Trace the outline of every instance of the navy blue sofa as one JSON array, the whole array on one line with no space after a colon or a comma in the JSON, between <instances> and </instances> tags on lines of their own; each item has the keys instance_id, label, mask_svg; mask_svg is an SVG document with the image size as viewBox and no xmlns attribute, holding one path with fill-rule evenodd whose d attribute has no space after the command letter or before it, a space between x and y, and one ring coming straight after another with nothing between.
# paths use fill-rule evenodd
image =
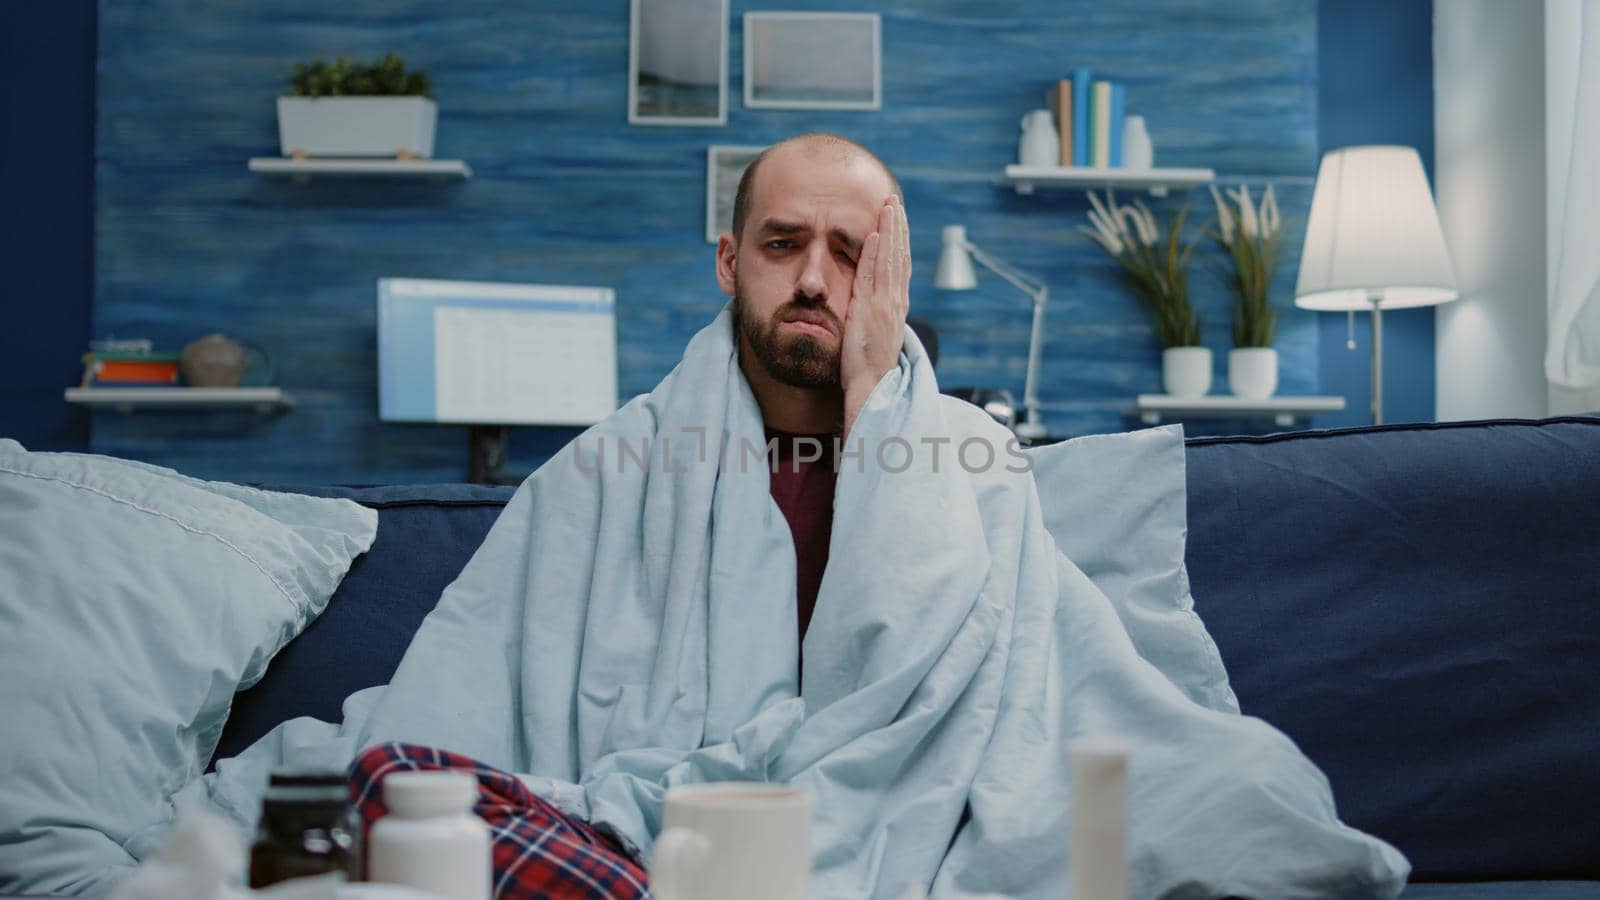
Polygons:
<instances>
[{"instance_id":1,"label":"navy blue sofa","mask_svg":"<svg viewBox=\"0 0 1600 900\"><path fill-rule=\"evenodd\" d=\"M1189 570L1196 607L1217 641L1243 709L1282 728L1328 773L1343 820L1395 843L1415 865L1404 900L1547 900L1600 897L1600 418L1566 418L1311 431L1263 437L1199 438L1188 441ZM512 489L448 485L300 489L353 499L380 510L377 541L349 575L323 615L281 653L261 683L239 695L216 755L232 755L284 718L307 714L337 722L345 695L388 680L417 626L478 545Z\"/></svg>"}]
</instances>

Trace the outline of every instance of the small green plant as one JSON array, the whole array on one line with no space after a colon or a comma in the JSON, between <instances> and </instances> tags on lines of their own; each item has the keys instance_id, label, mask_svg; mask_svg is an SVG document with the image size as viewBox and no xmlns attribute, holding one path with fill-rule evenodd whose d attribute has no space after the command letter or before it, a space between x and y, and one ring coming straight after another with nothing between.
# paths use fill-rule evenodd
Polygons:
<instances>
[{"instance_id":1,"label":"small green plant","mask_svg":"<svg viewBox=\"0 0 1600 900\"><path fill-rule=\"evenodd\" d=\"M1269 290L1276 271L1282 226L1273 188L1269 183L1258 207L1251 199L1247 186L1241 185L1226 192L1237 208L1230 208L1213 185L1210 189L1218 212L1218 227L1212 234L1232 265L1223 265L1223 273L1234 293L1233 326L1233 341L1236 348L1271 347L1275 333L1276 315L1269 302Z\"/></svg>"},{"instance_id":2,"label":"small green plant","mask_svg":"<svg viewBox=\"0 0 1600 900\"><path fill-rule=\"evenodd\" d=\"M1092 226L1078 226L1120 264L1129 285L1151 314L1157 339L1163 348L1197 346L1201 344L1198 318L1191 305L1187 280L1190 258L1199 236L1182 244L1182 232L1188 209L1187 203L1174 217L1163 235L1154 216L1142 201L1135 200L1134 205L1118 205L1109 189L1103 201L1091 191L1088 196L1094 208L1087 214Z\"/></svg>"},{"instance_id":3,"label":"small green plant","mask_svg":"<svg viewBox=\"0 0 1600 900\"><path fill-rule=\"evenodd\" d=\"M399 55L391 53L374 63L359 63L342 56L329 63L317 58L306 64L296 64L289 80L294 96L305 97L368 96L431 96L431 85L427 75L419 71L407 72L404 61Z\"/></svg>"}]
</instances>

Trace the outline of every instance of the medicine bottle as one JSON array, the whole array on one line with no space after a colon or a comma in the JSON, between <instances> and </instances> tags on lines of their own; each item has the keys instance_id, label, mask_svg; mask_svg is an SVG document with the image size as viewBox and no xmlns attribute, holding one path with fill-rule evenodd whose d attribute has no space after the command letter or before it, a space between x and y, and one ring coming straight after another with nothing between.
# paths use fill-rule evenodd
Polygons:
<instances>
[{"instance_id":1,"label":"medicine bottle","mask_svg":"<svg viewBox=\"0 0 1600 900\"><path fill-rule=\"evenodd\" d=\"M250 888L260 888L290 879L339 871L350 881L360 880L360 827L358 818L349 801L345 774L339 771L279 770L272 772L263 804L257 835L251 849L249 873Z\"/></svg>"},{"instance_id":2,"label":"medicine bottle","mask_svg":"<svg viewBox=\"0 0 1600 900\"><path fill-rule=\"evenodd\" d=\"M461 772L421 771L391 773L382 782L383 797L388 812L371 827L368 848L368 877L370 881L402 885L437 894L449 900L489 900L491 875L490 837L487 825L471 811L477 795L477 779Z\"/></svg>"}]
</instances>

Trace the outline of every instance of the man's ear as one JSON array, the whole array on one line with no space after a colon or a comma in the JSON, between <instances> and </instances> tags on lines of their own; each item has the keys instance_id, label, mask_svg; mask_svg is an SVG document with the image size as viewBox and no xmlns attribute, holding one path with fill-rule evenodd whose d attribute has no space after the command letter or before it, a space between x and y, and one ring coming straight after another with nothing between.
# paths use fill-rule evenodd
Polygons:
<instances>
[{"instance_id":1,"label":"man's ear","mask_svg":"<svg viewBox=\"0 0 1600 900\"><path fill-rule=\"evenodd\" d=\"M730 232L723 232L718 239L716 258L716 275L719 288L725 296L733 297L736 291L735 283L737 244Z\"/></svg>"}]
</instances>

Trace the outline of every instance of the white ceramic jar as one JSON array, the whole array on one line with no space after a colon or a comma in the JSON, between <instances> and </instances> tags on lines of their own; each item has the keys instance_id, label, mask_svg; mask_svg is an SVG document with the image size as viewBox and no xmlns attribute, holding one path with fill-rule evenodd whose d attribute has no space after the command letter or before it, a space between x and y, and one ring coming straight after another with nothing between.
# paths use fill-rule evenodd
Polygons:
<instances>
[{"instance_id":1,"label":"white ceramic jar","mask_svg":"<svg viewBox=\"0 0 1600 900\"><path fill-rule=\"evenodd\" d=\"M1190 398L1203 396L1209 392L1212 381L1212 353L1209 347L1193 346L1166 348L1163 352L1163 366L1162 375L1164 388L1168 396Z\"/></svg>"},{"instance_id":2,"label":"white ceramic jar","mask_svg":"<svg viewBox=\"0 0 1600 900\"><path fill-rule=\"evenodd\" d=\"M1054 167L1060 165L1060 143L1051 111L1046 108L1030 111L1021 121L1022 128L1019 140L1018 158L1020 165L1031 167Z\"/></svg>"},{"instance_id":3,"label":"white ceramic jar","mask_svg":"<svg viewBox=\"0 0 1600 900\"><path fill-rule=\"evenodd\" d=\"M449 900L489 900L491 893L491 847L488 826L471 811L478 791L475 777L459 772L420 771L392 773L383 779L382 790L388 813L371 827L368 844L368 877L369 881L403 885L438 895Z\"/></svg>"},{"instance_id":4,"label":"white ceramic jar","mask_svg":"<svg viewBox=\"0 0 1600 900\"><path fill-rule=\"evenodd\" d=\"M1123 146L1123 167L1135 170L1146 170L1154 167L1153 145L1143 116L1127 116L1124 126L1122 142Z\"/></svg>"},{"instance_id":5,"label":"white ceramic jar","mask_svg":"<svg viewBox=\"0 0 1600 900\"><path fill-rule=\"evenodd\" d=\"M1278 356L1275 347L1248 347L1230 349L1228 360L1228 378L1230 390L1233 394L1242 398L1260 400L1271 397L1276 389L1278 377Z\"/></svg>"}]
</instances>

